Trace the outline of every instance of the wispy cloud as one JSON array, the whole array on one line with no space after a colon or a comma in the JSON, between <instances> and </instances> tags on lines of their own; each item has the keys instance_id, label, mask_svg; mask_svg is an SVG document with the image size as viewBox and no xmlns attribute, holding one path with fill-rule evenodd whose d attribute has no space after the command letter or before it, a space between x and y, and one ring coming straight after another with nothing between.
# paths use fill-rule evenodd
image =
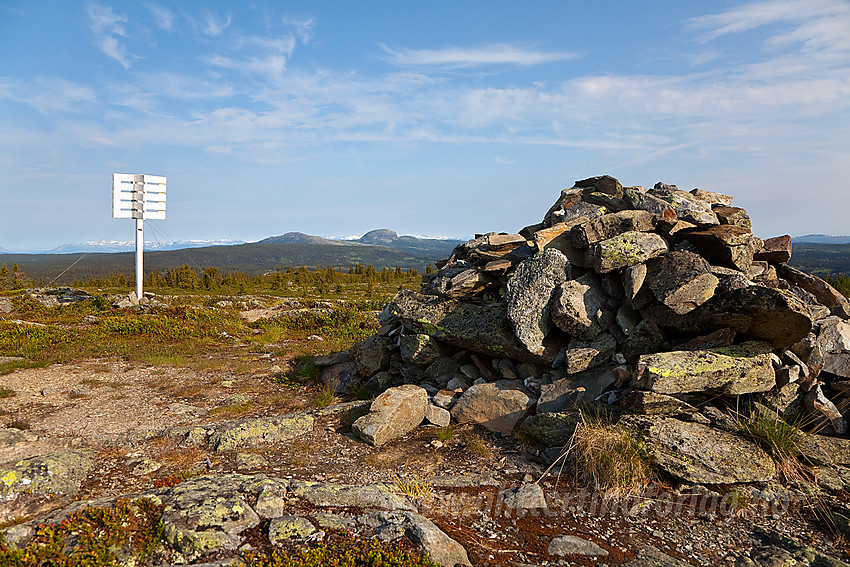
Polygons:
<instances>
[{"instance_id":1,"label":"wispy cloud","mask_svg":"<svg viewBox=\"0 0 850 567\"><path fill-rule=\"evenodd\" d=\"M95 89L90 86L78 83L60 77L37 77L29 81L5 79L0 78L0 99L4 98L29 105L43 115L50 115L58 113L77 112L82 112L81 104L95 102L97 98Z\"/></svg>"},{"instance_id":2,"label":"wispy cloud","mask_svg":"<svg viewBox=\"0 0 850 567\"><path fill-rule=\"evenodd\" d=\"M801 42L807 51L850 51L850 4L842 0L767 0L747 3L720 13L693 18L687 22L690 28L702 31L701 41L707 42L726 35L742 33L766 26L785 23L785 28L771 35L767 41L767 46L782 47Z\"/></svg>"},{"instance_id":3,"label":"wispy cloud","mask_svg":"<svg viewBox=\"0 0 850 567\"><path fill-rule=\"evenodd\" d=\"M127 54L126 46L120 42L119 38L129 38L124 25L128 22L127 16L115 14L110 7L92 3L88 5L87 12L91 29L95 37L98 47L109 57L117 61L127 70L130 66L132 57Z\"/></svg>"},{"instance_id":4,"label":"wispy cloud","mask_svg":"<svg viewBox=\"0 0 850 567\"><path fill-rule=\"evenodd\" d=\"M452 47L437 49L393 49L385 45L380 45L387 55L387 60L394 64L408 66L436 66L452 68L466 68L491 65L510 65L529 66L577 58L577 54L565 52L547 52L531 50L505 44L495 44L486 46L470 48Z\"/></svg>"},{"instance_id":5,"label":"wispy cloud","mask_svg":"<svg viewBox=\"0 0 850 567\"><path fill-rule=\"evenodd\" d=\"M221 35L224 31L232 22L232 16L218 17L207 11L203 16L200 22L200 31L205 35L215 37Z\"/></svg>"},{"instance_id":6,"label":"wispy cloud","mask_svg":"<svg viewBox=\"0 0 850 567\"><path fill-rule=\"evenodd\" d=\"M171 10L162 6L155 4L147 4L146 6L154 18L155 24L161 29L168 32L172 32L174 30L175 22L175 15Z\"/></svg>"}]
</instances>

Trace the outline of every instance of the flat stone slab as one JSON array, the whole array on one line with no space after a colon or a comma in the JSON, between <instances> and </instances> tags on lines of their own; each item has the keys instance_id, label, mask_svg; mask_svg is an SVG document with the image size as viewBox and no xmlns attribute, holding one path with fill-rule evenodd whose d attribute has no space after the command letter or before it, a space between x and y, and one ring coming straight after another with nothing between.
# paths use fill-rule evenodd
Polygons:
<instances>
[{"instance_id":1,"label":"flat stone slab","mask_svg":"<svg viewBox=\"0 0 850 567\"><path fill-rule=\"evenodd\" d=\"M763 354L752 357L730 356L703 350L695 351L676 351L643 355L639 357L637 373L634 384L637 388L663 394L678 394L700 392L709 392L728 395L735 395L768 391L776 385L776 378L770 354Z\"/></svg>"},{"instance_id":2,"label":"flat stone slab","mask_svg":"<svg viewBox=\"0 0 850 567\"><path fill-rule=\"evenodd\" d=\"M315 420L310 414L300 412L280 416L264 417L233 421L217 426L209 441L209 445L219 452L238 449L242 447L293 439L307 433L312 430Z\"/></svg>"},{"instance_id":3,"label":"flat stone slab","mask_svg":"<svg viewBox=\"0 0 850 567\"><path fill-rule=\"evenodd\" d=\"M576 536L568 535L554 538L550 543L548 547L548 554L555 556L578 555L603 557L609 555L608 551L596 544L588 540Z\"/></svg>"}]
</instances>

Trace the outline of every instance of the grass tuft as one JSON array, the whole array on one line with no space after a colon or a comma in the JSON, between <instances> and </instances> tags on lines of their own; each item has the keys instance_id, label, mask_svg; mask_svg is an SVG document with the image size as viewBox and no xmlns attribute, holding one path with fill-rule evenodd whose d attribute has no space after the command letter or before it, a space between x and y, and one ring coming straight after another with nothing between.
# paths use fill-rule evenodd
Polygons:
<instances>
[{"instance_id":1,"label":"grass tuft","mask_svg":"<svg viewBox=\"0 0 850 567\"><path fill-rule=\"evenodd\" d=\"M574 451L580 474L593 486L611 495L639 493L650 481L652 476L649 457L643 441L636 433L612 423L606 416L590 415L582 412L581 421L577 426L569 450Z\"/></svg>"}]
</instances>

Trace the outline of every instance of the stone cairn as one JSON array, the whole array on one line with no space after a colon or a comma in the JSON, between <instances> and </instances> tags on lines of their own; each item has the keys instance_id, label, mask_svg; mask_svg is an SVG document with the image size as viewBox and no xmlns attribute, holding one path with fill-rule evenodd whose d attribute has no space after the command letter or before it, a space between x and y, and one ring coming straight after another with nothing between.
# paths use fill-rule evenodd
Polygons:
<instances>
[{"instance_id":1,"label":"stone cairn","mask_svg":"<svg viewBox=\"0 0 850 567\"><path fill-rule=\"evenodd\" d=\"M850 309L847 299L821 279L786 265L791 256L791 237L783 236L763 240L754 236L747 211L730 205L733 197L699 189L688 192L659 182L652 188L624 187L609 175L582 180L563 192L541 221L514 234L488 232L458 246L434 273L424 276L420 292L401 290L380 315L381 329L349 350L318 359L324 382L342 389L364 386L379 394L369 413L354 423L354 431L366 442L377 445L407 433L424 421L439 425L473 422L505 435L524 430L544 447L562 447L567 443L583 408L600 407L641 431L652 447L655 464L683 481L711 484L764 481L776 473L765 451L743 437L731 408L754 408L778 418L799 417L823 444L810 444L809 456L821 464L831 464L836 457L848 427L842 412L850 397Z\"/></svg>"}]
</instances>

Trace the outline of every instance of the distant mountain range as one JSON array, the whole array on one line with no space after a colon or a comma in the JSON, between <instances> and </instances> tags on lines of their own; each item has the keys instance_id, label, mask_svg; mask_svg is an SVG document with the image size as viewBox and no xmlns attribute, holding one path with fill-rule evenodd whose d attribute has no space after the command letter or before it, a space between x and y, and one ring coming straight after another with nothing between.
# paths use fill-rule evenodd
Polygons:
<instances>
[{"instance_id":1,"label":"distant mountain range","mask_svg":"<svg viewBox=\"0 0 850 567\"><path fill-rule=\"evenodd\" d=\"M374 246L383 246L405 252L423 254L434 254L448 256L455 247L463 241L455 239L440 239L420 238L412 236L399 236L395 231L387 229L377 229L369 232L357 239L345 240L329 239L297 232L290 232L283 235L270 237L259 241L258 244L319 244L339 246L363 245Z\"/></svg>"},{"instance_id":2,"label":"distant mountain range","mask_svg":"<svg viewBox=\"0 0 850 567\"><path fill-rule=\"evenodd\" d=\"M135 252L135 242L121 241L90 241L85 243L63 245L42 253L49 254L99 253ZM144 245L145 251L161 251L214 246L223 246L244 244L243 240L183 240L162 243L146 241Z\"/></svg>"},{"instance_id":3,"label":"distant mountain range","mask_svg":"<svg viewBox=\"0 0 850 567\"><path fill-rule=\"evenodd\" d=\"M810 234L791 238L794 244L801 244L805 243L812 244L850 244L850 236L840 236L821 234Z\"/></svg>"}]
</instances>

